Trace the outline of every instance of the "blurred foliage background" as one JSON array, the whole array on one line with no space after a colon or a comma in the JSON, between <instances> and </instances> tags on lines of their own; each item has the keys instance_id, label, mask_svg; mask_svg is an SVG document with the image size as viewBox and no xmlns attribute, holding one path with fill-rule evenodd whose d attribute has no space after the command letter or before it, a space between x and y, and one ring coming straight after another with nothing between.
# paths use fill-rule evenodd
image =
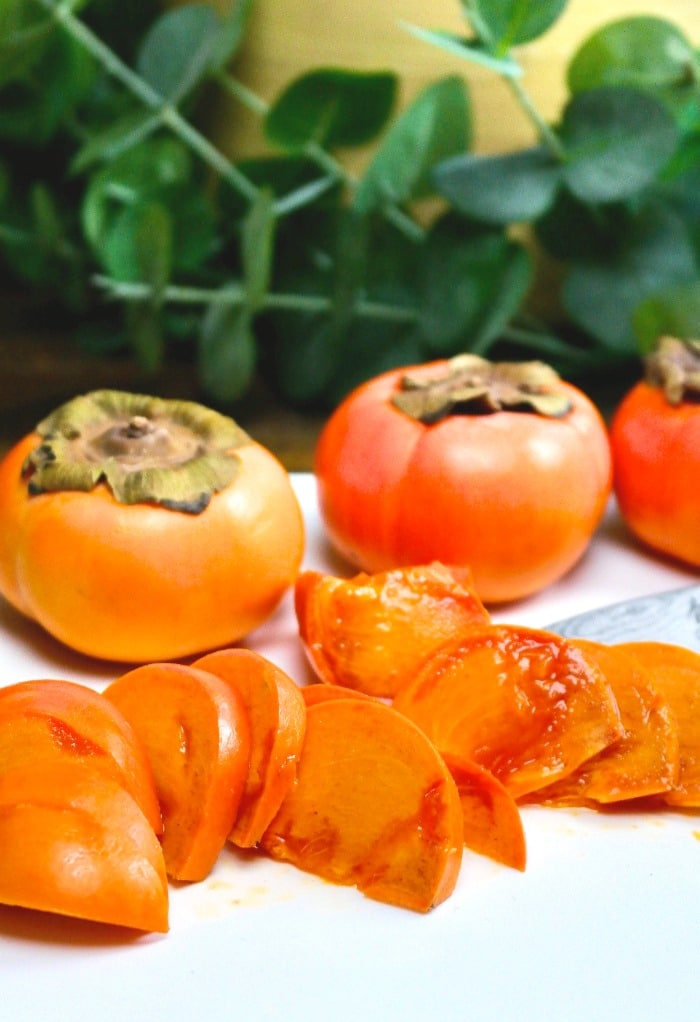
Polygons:
<instances>
[{"instance_id":1,"label":"blurred foliage background","mask_svg":"<svg viewBox=\"0 0 700 1022\"><path fill-rule=\"evenodd\" d=\"M249 398L261 380L284 406L323 415L355 384L387 368L468 350L492 357L542 358L589 390L623 382L638 372L639 356L663 333L700 336L700 12L695 4L567 4L566 0L445 0L381 5L311 0L239 0L163 5L155 0L5 0L0 10L0 291L20 299L24 345L47 320L90 365L101 359L132 367L156 389L164 366L179 365L210 404L230 408ZM575 42L562 31L574 7L600 15ZM559 59L542 60L542 48L554 37Z\"/></svg>"}]
</instances>

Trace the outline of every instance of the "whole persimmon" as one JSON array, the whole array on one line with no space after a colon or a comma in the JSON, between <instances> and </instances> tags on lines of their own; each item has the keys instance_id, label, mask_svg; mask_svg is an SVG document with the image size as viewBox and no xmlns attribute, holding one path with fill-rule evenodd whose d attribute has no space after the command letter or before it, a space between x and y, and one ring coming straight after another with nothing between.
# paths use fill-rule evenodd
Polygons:
<instances>
[{"instance_id":1,"label":"whole persimmon","mask_svg":"<svg viewBox=\"0 0 700 1022\"><path fill-rule=\"evenodd\" d=\"M273 611L298 574L305 542L302 515L288 473L268 449L251 439L233 420L199 404L105 390L80 396L63 405L26 436L0 461L0 593L18 610L41 624L56 639L85 654L108 660L138 662L173 659L231 644L262 623Z\"/></svg>"},{"instance_id":2,"label":"whole persimmon","mask_svg":"<svg viewBox=\"0 0 700 1022\"><path fill-rule=\"evenodd\" d=\"M476 591L484 603L503 603L528 596L562 577L581 558L604 512L611 489L611 456L606 428L598 409L580 389L562 380L551 368L539 362L493 363L468 353L451 359L387 372L353 390L329 417L319 437L314 463L320 511L331 541L350 563L369 573L434 561L470 567Z\"/></svg>"},{"instance_id":3,"label":"whole persimmon","mask_svg":"<svg viewBox=\"0 0 700 1022\"><path fill-rule=\"evenodd\" d=\"M649 548L695 566L700 566L700 341L687 342L667 337L661 339L656 349L645 361L645 377L633 386L621 401L612 418L610 432L614 469L614 487L620 510L631 532Z\"/></svg>"}]
</instances>

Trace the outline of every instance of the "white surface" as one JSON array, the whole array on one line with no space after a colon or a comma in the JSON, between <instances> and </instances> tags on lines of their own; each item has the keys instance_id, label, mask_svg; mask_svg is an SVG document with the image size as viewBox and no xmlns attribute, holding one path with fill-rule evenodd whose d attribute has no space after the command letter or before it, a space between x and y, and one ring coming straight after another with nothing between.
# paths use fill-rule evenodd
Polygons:
<instances>
[{"instance_id":1,"label":"white surface","mask_svg":"<svg viewBox=\"0 0 700 1022\"><path fill-rule=\"evenodd\" d=\"M438 1022L645 1022L660 1019L684 1022L700 1018L700 998L696 991L700 952L700 817L678 813L615 814L533 808L523 810L529 861L524 875L466 853L456 893L427 917L371 902L352 889L335 887L285 866L226 849L207 882L171 889L171 930L168 935L127 938L111 929L0 906L0 999L3 1020L61 1021L81 1017L110 1020L213 1022L280 1020L284 1022L381 1022L434 1018ZM696 581L699 576L643 553L630 542L612 507L586 557L566 579L548 590L493 617L540 626L595 606ZM64 677L103 687L121 668L83 660L58 646L0 602L0 661L4 685L28 678ZM308 670L298 646L291 597L249 643L303 682ZM306 565L351 574L326 548L316 515L313 479L303 474L292 477L306 515L308 534Z\"/></svg>"}]
</instances>

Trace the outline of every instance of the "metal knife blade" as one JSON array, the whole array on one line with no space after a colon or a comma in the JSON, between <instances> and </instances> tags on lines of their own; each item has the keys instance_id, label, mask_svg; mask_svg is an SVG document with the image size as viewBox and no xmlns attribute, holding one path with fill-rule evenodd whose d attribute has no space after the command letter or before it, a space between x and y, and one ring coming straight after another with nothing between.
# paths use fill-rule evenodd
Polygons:
<instances>
[{"instance_id":1,"label":"metal knife blade","mask_svg":"<svg viewBox=\"0 0 700 1022\"><path fill-rule=\"evenodd\" d=\"M694 584L682 588L635 598L594 609L548 625L548 630L566 637L586 638L605 643L652 640L676 644L700 652L700 584Z\"/></svg>"}]
</instances>

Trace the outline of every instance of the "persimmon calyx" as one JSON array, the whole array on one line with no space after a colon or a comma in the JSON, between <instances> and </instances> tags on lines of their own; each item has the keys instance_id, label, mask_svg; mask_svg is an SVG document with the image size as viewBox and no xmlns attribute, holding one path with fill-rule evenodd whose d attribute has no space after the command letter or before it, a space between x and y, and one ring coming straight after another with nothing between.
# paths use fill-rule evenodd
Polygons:
<instances>
[{"instance_id":1,"label":"persimmon calyx","mask_svg":"<svg viewBox=\"0 0 700 1022\"><path fill-rule=\"evenodd\" d=\"M401 380L399 390L392 395L392 403L405 414L428 425L452 415L484 415L504 410L535 413L547 417L563 417L572 407L570 398L557 387L560 378L553 368L539 361L495 363L473 354L464 353L449 360L441 372L430 375L407 374Z\"/></svg>"},{"instance_id":2,"label":"persimmon calyx","mask_svg":"<svg viewBox=\"0 0 700 1022\"><path fill-rule=\"evenodd\" d=\"M661 387L669 403L676 406L684 401L700 401L700 340L683 340L670 336L664 336L659 341L656 348L645 360L646 381L651 385Z\"/></svg>"},{"instance_id":3,"label":"persimmon calyx","mask_svg":"<svg viewBox=\"0 0 700 1022\"><path fill-rule=\"evenodd\" d=\"M62 405L35 428L42 440L25 461L23 472L30 495L65 490L89 491L104 482L118 502L125 504L152 503L174 510L197 514L207 507L213 495L233 482L239 467L236 449L250 441L246 433L231 419L194 402L170 400L112 390L99 390L78 397Z\"/></svg>"}]
</instances>

